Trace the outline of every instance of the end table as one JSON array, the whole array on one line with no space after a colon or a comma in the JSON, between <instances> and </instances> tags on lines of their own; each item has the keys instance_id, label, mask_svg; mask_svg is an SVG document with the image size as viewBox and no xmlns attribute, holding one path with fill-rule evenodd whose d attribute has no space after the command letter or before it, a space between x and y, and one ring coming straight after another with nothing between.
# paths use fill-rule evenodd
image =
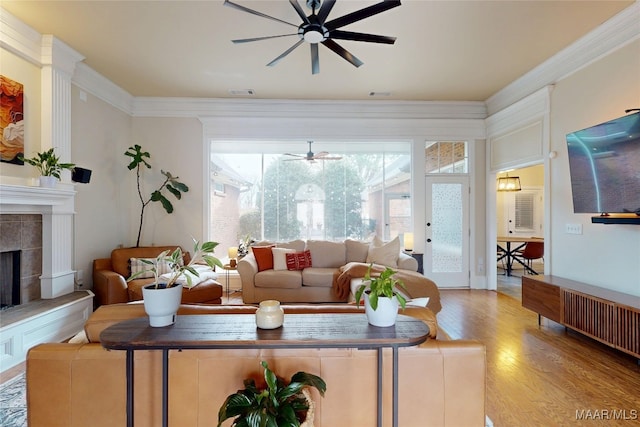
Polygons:
<instances>
[{"instance_id":1,"label":"end table","mask_svg":"<svg viewBox=\"0 0 640 427\"><path fill-rule=\"evenodd\" d=\"M230 294L230 278L229 276L231 271L237 271L237 265L233 266L232 267L230 264L226 264L222 267L225 271L226 289L226 293L228 297Z\"/></svg>"}]
</instances>

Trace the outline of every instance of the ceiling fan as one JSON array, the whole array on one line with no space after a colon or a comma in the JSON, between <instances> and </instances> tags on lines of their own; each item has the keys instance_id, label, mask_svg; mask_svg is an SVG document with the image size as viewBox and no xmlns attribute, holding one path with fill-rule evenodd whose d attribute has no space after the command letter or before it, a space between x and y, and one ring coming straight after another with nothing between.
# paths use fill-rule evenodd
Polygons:
<instances>
[{"instance_id":1,"label":"ceiling fan","mask_svg":"<svg viewBox=\"0 0 640 427\"><path fill-rule=\"evenodd\" d=\"M285 159L285 161L300 160L306 160L312 162L316 160L339 160L343 158L339 156L329 156L330 153L324 151L314 154L311 150L311 145L314 141L307 141L309 145L309 150L307 154L303 155L288 153L284 153L284 155L295 157L291 159Z\"/></svg>"},{"instance_id":2,"label":"ceiling fan","mask_svg":"<svg viewBox=\"0 0 640 427\"><path fill-rule=\"evenodd\" d=\"M321 0L307 0L307 6L312 9L312 14L307 16L297 0L288 0L303 22L298 25L265 14L238 4L229 0L225 0L224 5L258 16L299 28L296 33L232 40L233 43L243 43L296 35L300 38L295 44L266 65L272 67L304 42L310 43L311 54L312 74L319 74L319 64L318 43L322 44L358 68L364 63L340 45L334 40L347 40L388 44L394 44L397 38L393 37L339 30L342 27L372 16L401 5L400 0L384 0L378 3L329 21L326 20L334 5L337 0L323 0L321 5Z\"/></svg>"}]
</instances>

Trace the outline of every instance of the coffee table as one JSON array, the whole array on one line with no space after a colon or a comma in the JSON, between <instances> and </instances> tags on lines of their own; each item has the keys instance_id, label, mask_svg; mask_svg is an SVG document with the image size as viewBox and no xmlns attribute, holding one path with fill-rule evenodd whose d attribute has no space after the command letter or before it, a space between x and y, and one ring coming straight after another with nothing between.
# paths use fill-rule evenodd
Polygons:
<instances>
[{"instance_id":1,"label":"coffee table","mask_svg":"<svg viewBox=\"0 0 640 427\"><path fill-rule=\"evenodd\" d=\"M206 349L278 348L344 348L377 349L377 388L378 426L382 426L382 348L392 348L393 413L393 426L398 427L398 347L417 345L427 340L430 328L421 321L405 315L399 315L395 326L382 328L369 325L365 315L361 313L342 314L332 313L315 313L310 314L286 314L283 327L277 329L265 330L256 328L255 315L243 314L203 315L190 315L178 316L175 324L164 328L150 327L147 317L127 320L110 326L101 333L100 339L103 346L110 350L126 350L127 404L127 427L133 427L133 384L134 362L134 350L161 350L163 355L162 377L163 413L163 427L168 427L168 374L169 350Z\"/></svg>"}]
</instances>

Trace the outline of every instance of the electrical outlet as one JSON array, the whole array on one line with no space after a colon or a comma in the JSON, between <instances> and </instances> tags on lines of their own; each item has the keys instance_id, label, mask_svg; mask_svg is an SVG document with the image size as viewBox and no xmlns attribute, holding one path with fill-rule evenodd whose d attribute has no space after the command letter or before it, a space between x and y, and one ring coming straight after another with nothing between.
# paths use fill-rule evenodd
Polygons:
<instances>
[{"instance_id":1,"label":"electrical outlet","mask_svg":"<svg viewBox=\"0 0 640 427\"><path fill-rule=\"evenodd\" d=\"M572 234L581 235L582 233L582 224L575 224L567 223L565 226L565 233L568 234Z\"/></svg>"}]
</instances>

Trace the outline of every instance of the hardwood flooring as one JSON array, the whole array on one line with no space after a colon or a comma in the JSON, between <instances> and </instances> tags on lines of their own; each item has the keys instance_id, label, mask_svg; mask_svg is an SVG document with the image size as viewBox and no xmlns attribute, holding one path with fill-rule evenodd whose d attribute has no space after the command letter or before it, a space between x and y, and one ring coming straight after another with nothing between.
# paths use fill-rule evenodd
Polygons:
<instances>
[{"instance_id":1,"label":"hardwood flooring","mask_svg":"<svg viewBox=\"0 0 640 427\"><path fill-rule=\"evenodd\" d=\"M487 415L496 427L509 426L623 426L640 425L640 368L637 359L573 332L556 323L543 319L542 326L538 325L537 314L523 308L519 299L500 292L479 290L441 290L443 310L438 314L439 323L454 338L476 339L485 343L487 351Z\"/></svg>"}]
</instances>

